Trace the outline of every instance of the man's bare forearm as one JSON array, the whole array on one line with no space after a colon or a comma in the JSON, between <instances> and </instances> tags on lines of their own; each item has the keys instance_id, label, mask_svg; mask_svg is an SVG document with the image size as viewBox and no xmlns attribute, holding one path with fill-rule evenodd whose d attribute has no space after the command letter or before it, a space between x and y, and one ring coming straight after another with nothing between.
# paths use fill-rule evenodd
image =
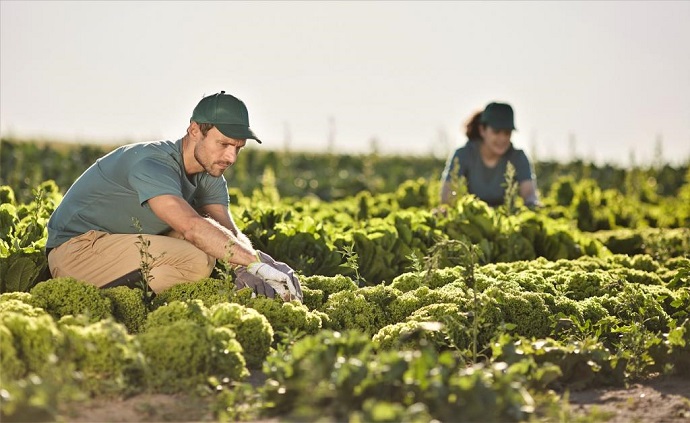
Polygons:
<instances>
[{"instance_id":1,"label":"man's bare forearm","mask_svg":"<svg viewBox=\"0 0 690 423\"><path fill-rule=\"evenodd\" d=\"M251 245L248 238L243 234L239 233L236 235L231 231L213 220L214 219L198 217L184 234L185 239L190 242L198 248L217 259L224 260L232 264L246 266L253 262L257 261L256 252Z\"/></svg>"}]
</instances>

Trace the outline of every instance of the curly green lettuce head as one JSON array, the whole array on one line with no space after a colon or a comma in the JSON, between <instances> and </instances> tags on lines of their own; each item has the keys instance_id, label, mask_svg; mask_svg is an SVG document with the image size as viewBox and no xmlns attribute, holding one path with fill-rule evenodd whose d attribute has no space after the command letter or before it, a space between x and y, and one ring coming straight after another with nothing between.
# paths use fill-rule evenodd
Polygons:
<instances>
[{"instance_id":1,"label":"curly green lettuce head","mask_svg":"<svg viewBox=\"0 0 690 423\"><path fill-rule=\"evenodd\" d=\"M413 313L417 310L427 305L441 303L462 303L463 299L466 295L458 292L458 288L450 285L439 289L431 289L425 285L412 291L406 292L397 297L388 307L389 319L390 323L402 322Z\"/></svg>"},{"instance_id":2,"label":"curly green lettuce head","mask_svg":"<svg viewBox=\"0 0 690 423\"><path fill-rule=\"evenodd\" d=\"M344 291L332 295L324 306L324 311L329 317L329 328L336 330L359 330L365 333L374 334L384 326L386 326L387 319L383 310L372 301L367 300L361 289L356 291Z\"/></svg>"},{"instance_id":3,"label":"curly green lettuce head","mask_svg":"<svg viewBox=\"0 0 690 423\"><path fill-rule=\"evenodd\" d=\"M465 269L461 266L456 266L454 267L449 267L432 270L428 278L425 278L425 285L426 285L433 289L439 288L452 283L465 280L465 275L464 277Z\"/></svg>"},{"instance_id":4,"label":"curly green lettuce head","mask_svg":"<svg viewBox=\"0 0 690 423\"><path fill-rule=\"evenodd\" d=\"M4 299L0 299L0 313L9 312L14 312L22 314L26 316L35 317L47 314L46 311L41 308L35 307L26 302L20 300L14 299L8 297ZM29 295L28 293L22 293Z\"/></svg>"},{"instance_id":5,"label":"curly green lettuce head","mask_svg":"<svg viewBox=\"0 0 690 423\"><path fill-rule=\"evenodd\" d=\"M7 292L0 295L0 304L8 300L14 300L22 302L27 304L32 305L32 295L28 292L23 292L16 291L12 292Z\"/></svg>"},{"instance_id":6,"label":"curly green lettuce head","mask_svg":"<svg viewBox=\"0 0 690 423\"><path fill-rule=\"evenodd\" d=\"M20 358L24 364L27 372L34 372L40 376L51 370L64 347L64 335L58 328L53 318L49 315L45 314L33 317L13 312L0 313L0 325L5 327L12 334L13 346L16 352L16 356Z\"/></svg>"},{"instance_id":7,"label":"curly green lettuce head","mask_svg":"<svg viewBox=\"0 0 690 423\"><path fill-rule=\"evenodd\" d=\"M76 368L83 376L81 380L83 389L90 393L97 394L135 392L137 388L142 386L145 367L145 360L134 337L129 334L125 326L111 319L105 319L98 322L84 324L68 316L58 323L60 328L65 335L67 347L63 359L75 363Z\"/></svg>"},{"instance_id":8,"label":"curly green lettuce head","mask_svg":"<svg viewBox=\"0 0 690 423\"><path fill-rule=\"evenodd\" d=\"M554 278L557 289L569 298L580 301L590 297L600 296L606 294L608 286L615 283L613 277L607 272L603 270L596 270L591 272L587 272L580 270L574 270L570 271L563 271Z\"/></svg>"},{"instance_id":9,"label":"curly green lettuce head","mask_svg":"<svg viewBox=\"0 0 690 423\"><path fill-rule=\"evenodd\" d=\"M343 275L329 276L314 275L310 276L306 276L299 278L303 288L308 288L312 290L320 290L323 292L322 303L326 302L329 296L337 292L344 291L352 291L357 289L357 284L351 279Z\"/></svg>"},{"instance_id":10,"label":"curly green lettuce head","mask_svg":"<svg viewBox=\"0 0 690 423\"><path fill-rule=\"evenodd\" d=\"M321 308L324 304L324 300L327 296L322 290L318 289L313 289L305 287L302 287L303 299L303 304L310 310L317 310Z\"/></svg>"},{"instance_id":11,"label":"curly green lettuce head","mask_svg":"<svg viewBox=\"0 0 690 423\"><path fill-rule=\"evenodd\" d=\"M519 293L509 292L504 292L497 288L491 288L484 293L497 301L499 307L503 314L506 323L511 323L516 325L515 332L520 335L526 336L543 337L549 336L551 323L550 317L553 315L545 303L543 296L538 293L526 292Z\"/></svg>"},{"instance_id":12,"label":"curly green lettuce head","mask_svg":"<svg viewBox=\"0 0 690 423\"><path fill-rule=\"evenodd\" d=\"M196 300L180 301L176 300L161 306L152 312L148 314L144 327L145 332L151 330L152 328L166 326L178 320L186 319L194 321L200 324L208 324L209 312L201 300Z\"/></svg>"},{"instance_id":13,"label":"curly green lettuce head","mask_svg":"<svg viewBox=\"0 0 690 423\"><path fill-rule=\"evenodd\" d=\"M554 304L553 311L555 315L561 314L564 316L573 318L579 321L582 319L582 314L581 310L579 306L579 302L563 296L554 296Z\"/></svg>"},{"instance_id":14,"label":"curly green lettuce head","mask_svg":"<svg viewBox=\"0 0 690 423\"><path fill-rule=\"evenodd\" d=\"M274 332L267 318L256 310L234 303L221 303L213 306L209 309L210 321L215 327L226 327L235 332L237 340L241 345L243 349L246 362L249 368L260 368L271 349L271 345L273 341Z\"/></svg>"},{"instance_id":15,"label":"curly green lettuce head","mask_svg":"<svg viewBox=\"0 0 690 423\"><path fill-rule=\"evenodd\" d=\"M176 301L201 300L207 308L214 304L231 301L235 298L236 292L235 287L233 282L214 278L204 278L194 282L184 283L175 285L157 294L152 303L154 309L171 302Z\"/></svg>"},{"instance_id":16,"label":"curly green lettuce head","mask_svg":"<svg viewBox=\"0 0 690 423\"><path fill-rule=\"evenodd\" d=\"M442 322L449 316L461 315L464 311L460 305L452 303L438 303L436 304L430 304L418 309L409 316L406 320L411 321L431 322L434 321Z\"/></svg>"},{"instance_id":17,"label":"curly green lettuce head","mask_svg":"<svg viewBox=\"0 0 690 423\"><path fill-rule=\"evenodd\" d=\"M593 324L602 321L610 316L610 314L606 308L602 304L602 297L590 297L575 303L579 314L584 322L588 321Z\"/></svg>"},{"instance_id":18,"label":"curly green lettuce head","mask_svg":"<svg viewBox=\"0 0 690 423\"><path fill-rule=\"evenodd\" d=\"M390 285L393 288L397 289L403 293L415 290L423 285L423 276L418 272L408 272L397 276L393 279Z\"/></svg>"},{"instance_id":19,"label":"curly green lettuce head","mask_svg":"<svg viewBox=\"0 0 690 423\"><path fill-rule=\"evenodd\" d=\"M113 305L113 316L115 320L125 325L125 326L130 333L137 333L142 330L146 321L148 310L144 298L143 290L138 288L132 289L125 286L115 287L101 290L103 296L110 299Z\"/></svg>"},{"instance_id":20,"label":"curly green lettuce head","mask_svg":"<svg viewBox=\"0 0 690 423\"><path fill-rule=\"evenodd\" d=\"M17 350L14 343L19 343L20 339L15 339L15 335L4 324L0 324L0 366L2 369L2 376L3 382L7 383L7 382L20 379L26 372L26 367Z\"/></svg>"},{"instance_id":21,"label":"curly green lettuce head","mask_svg":"<svg viewBox=\"0 0 690 423\"><path fill-rule=\"evenodd\" d=\"M640 286L632 284L628 284L614 296L607 296L602 299L602 305L608 310L610 314L620 319L623 324L637 324L642 323L648 330L660 332L665 330L671 318L664 309L663 302L663 295L657 297L655 293Z\"/></svg>"},{"instance_id":22,"label":"curly green lettuce head","mask_svg":"<svg viewBox=\"0 0 690 423\"><path fill-rule=\"evenodd\" d=\"M136 335L148 364L147 383L150 389L155 392L170 393L183 392L207 384L210 377L215 377L221 380L226 378L232 381L239 381L248 375L240 343L236 341L233 331L225 327L215 328L209 323L204 324L194 320L183 319L174 321L167 325L151 327L144 332Z\"/></svg>"},{"instance_id":23,"label":"curly green lettuce head","mask_svg":"<svg viewBox=\"0 0 690 423\"><path fill-rule=\"evenodd\" d=\"M440 351L449 347L443 329L444 325L439 322L430 322L411 320L412 321L402 322L386 326L380 329L372 338L372 342L377 349L382 350L418 350L422 348L430 347Z\"/></svg>"},{"instance_id":24,"label":"curly green lettuce head","mask_svg":"<svg viewBox=\"0 0 690 423\"><path fill-rule=\"evenodd\" d=\"M303 332L307 334L315 334L321 329L323 322L320 313L310 311L305 305L294 302L285 302L280 299L273 299L261 296L252 299L245 305L254 309L267 318L275 333L291 331Z\"/></svg>"},{"instance_id":25,"label":"curly green lettuce head","mask_svg":"<svg viewBox=\"0 0 690 423\"><path fill-rule=\"evenodd\" d=\"M30 291L33 298L32 302L36 306L44 309L52 316L57 319L70 314L74 315L81 314L88 316L89 320L93 322L112 316L112 304L110 300L102 295L99 288L71 277L62 277L48 280L37 284Z\"/></svg>"}]
</instances>

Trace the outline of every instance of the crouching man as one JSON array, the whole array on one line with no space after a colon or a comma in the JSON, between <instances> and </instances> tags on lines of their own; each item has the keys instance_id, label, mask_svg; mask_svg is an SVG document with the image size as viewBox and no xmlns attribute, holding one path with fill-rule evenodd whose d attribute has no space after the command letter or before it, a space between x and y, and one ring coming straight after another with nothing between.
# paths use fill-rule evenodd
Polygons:
<instances>
[{"instance_id":1,"label":"crouching man","mask_svg":"<svg viewBox=\"0 0 690 423\"><path fill-rule=\"evenodd\" d=\"M236 161L248 138L261 142L250 128L247 109L242 101L222 91L203 98L194 109L185 136L176 141L161 141L137 143L122 146L100 158L85 171L69 189L49 220L46 250L52 277L73 277L103 288L132 284L141 280L140 266L143 253L150 260L150 287L155 292L160 292L176 284L190 282L209 277L218 259L226 261L235 268L239 287L250 286L256 293L272 297L277 294L285 300L302 300L302 292L298 278L290 267L253 248L248 238L237 228L229 211L229 198L224 171Z\"/></svg>"}]
</instances>

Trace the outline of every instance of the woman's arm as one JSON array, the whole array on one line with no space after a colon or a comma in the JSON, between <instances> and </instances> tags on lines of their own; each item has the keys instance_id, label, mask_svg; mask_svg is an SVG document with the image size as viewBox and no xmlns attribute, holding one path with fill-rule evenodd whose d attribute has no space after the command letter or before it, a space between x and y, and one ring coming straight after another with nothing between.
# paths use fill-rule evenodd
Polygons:
<instances>
[{"instance_id":1,"label":"woman's arm","mask_svg":"<svg viewBox=\"0 0 690 423\"><path fill-rule=\"evenodd\" d=\"M519 183L519 193L523 200L526 206L531 207L535 206L539 206L540 204L536 188L536 183L533 179L529 179L523 181Z\"/></svg>"}]
</instances>

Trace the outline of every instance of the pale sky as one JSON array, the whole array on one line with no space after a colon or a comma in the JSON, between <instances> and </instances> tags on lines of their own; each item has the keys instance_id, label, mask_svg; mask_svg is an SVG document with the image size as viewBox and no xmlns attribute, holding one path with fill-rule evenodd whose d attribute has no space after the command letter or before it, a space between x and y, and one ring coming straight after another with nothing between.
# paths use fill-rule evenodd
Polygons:
<instances>
[{"instance_id":1,"label":"pale sky","mask_svg":"<svg viewBox=\"0 0 690 423\"><path fill-rule=\"evenodd\" d=\"M460 126L472 113L492 101L509 102L514 108L517 129L512 141L534 159L568 160L572 156L598 163L651 163L659 139L666 162L685 163L690 159L690 1L536 2L405 2L381 1L266 2L0 1L0 6L0 129L2 136L49 138L63 141L116 143L180 138L185 132L193 108L202 97L223 90L242 99L248 107L252 128L265 142L250 148L326 151L331 139L334 150L349 153L369 152L374 137L382 153L445 155L466 141Z\"/></svg>"}]
</instances>

